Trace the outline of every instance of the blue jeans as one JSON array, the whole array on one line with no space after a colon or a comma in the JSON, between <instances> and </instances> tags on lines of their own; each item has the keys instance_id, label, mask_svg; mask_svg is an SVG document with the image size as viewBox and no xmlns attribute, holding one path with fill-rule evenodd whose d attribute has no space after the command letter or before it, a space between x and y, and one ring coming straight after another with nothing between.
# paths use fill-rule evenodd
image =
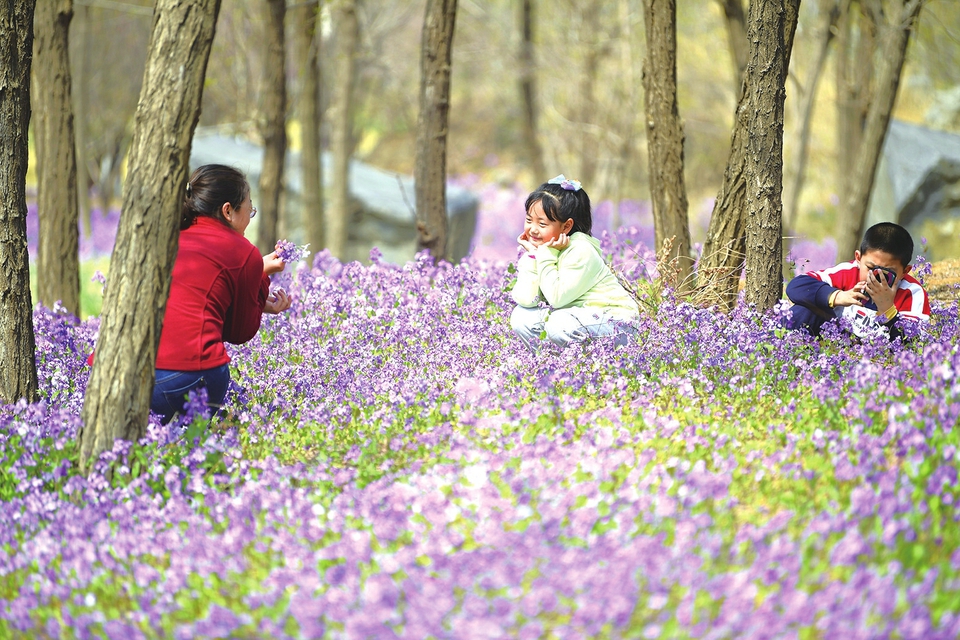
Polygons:
<instances>
[{"instance_id":1,"label":"blue jeans","mask_svg":"<svg viewBox=\"0 0 960 640\"><path fill-rule=\"evenodd\" d=\"M176 413L183 411L188 393L201 387L206 387L208 399L207 404L215 414L223 402L230 380L229 366L225 364L215 368L198 371L178 371L156 369L155 374L155 382L151 399L151 410L162 415L162 424L168 423Z\"/></svg>"}]
</instances>

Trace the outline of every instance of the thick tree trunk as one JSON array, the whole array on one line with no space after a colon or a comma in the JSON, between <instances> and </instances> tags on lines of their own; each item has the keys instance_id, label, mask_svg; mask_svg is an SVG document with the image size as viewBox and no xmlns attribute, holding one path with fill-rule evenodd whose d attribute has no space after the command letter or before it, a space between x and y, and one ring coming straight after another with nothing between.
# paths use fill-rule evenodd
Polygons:
<instances>
[{"instance_id":1,"label":"thick tree trunk","mask_svg":"<svg viewBox=\"0 0 960 640\"><path fill-rule=\"evenodd\" d=\"M877 78L876 89L870 102L862 137L857 153L847 194L838 218L839 224L837 237L838 255L845 259L852 259L861 239L877 167L896 98L911 32L923 5L923 0L902 0L899 7L893 12L894 23L885 26L881 39L880 67Z\"/></svg>"},{"instance_id":2,"label":"thick tree trunk","mask_svg":"<svg viewBox=\"0 0 960 640\"><path fill-rule=\"evenodd\" d=\"M320 47L321 37L317 27L320 22L320 2L305 2L295 10L295 58L299 63L300 91L298 103L298 113L301 125L302 218L306 234L306 241L315 252L324 246L323 213L323 193L320 134L321 117L320 96Z\"/></svg>"},{"instance_id":3,"label":"thick tree trunk","mask_svg":"<svg viewBox=\"0 0 960 640\"><path fill-rule=\"evenodd\" d=\"M351 216L351 207L349 194L350 160L352 153L353 89L359 33L355 0L339 0L333 7L336 41L337 39L335 102L331 110L331 146L332 166L330 203L324 212L326 221L325 236L326 246L332 255L342 260L346 258L348 234L347 226Z\"/></svg>"},{"instance_id":4,"label":"thick tree trunk","mask_svg":"<svg viewBox=\"0 0 960 640\"><path fill-rule=\"evenodd\" d=\"M760 310L770 310L782 296L782 226L783 122L788 55L784 51L785 2L793 1L799 6L799 0L767 0L751 3L748 38L751 48L744 83L748 108L740 112L743 127L749 132L744 170L747 187L746 301Z\"/></svg>"},{"instance_id":5,"label":"thick tree trunk","mask_svg":"<svg viewBox=\"0 0 960 640\"><path fill-rule=\"evenodd\" d=\"M417 147L415 177L418 241L418 250L429 250L434 260L448 259L446 197L446 151L450 94L451 58L457 4L456 0L427 0L424 20L421 51L420 108L417 127Z\"/></svg>"},{"instance_id":6,"label":"thick tree trunk","mask_svg":"<svg viewBox=\"0 0 960 640\"><path fill-rule=\"evenodd\" d=\"M698 288L709 290L708 296L716 300L720 309L729 310L736 305L740 276L746 256L746 201L748 189L755 187L746 183L745 163L751 133L744 125L748 118L745 112L752 108L746 100L750 94L744 82L738 102L737 113L731 138L731 149L724 175L724 179L715 202L697 274ZM788 0L784 3L783 38L784 68L788 68L797 21L797 13L800 0Z\"/></svg>"},{"instance_id":7,"label":"thick tree trunk","mask_svg":"<svg viewBox=\"0 0 960 640\"><path fill-rule=\"evenodd\" d=\"M58 300L69 312L79 316L79 263L78 198L73 109L71 101L71 80L68 52L68 31L73 15L72 0L46 0L37 7L34 20L34 134L37 162L39 232L37 267L38 296L41 303L52 309Z\"/></svg>"},{"instance_id":8,"label":"thick tree trunk","mask_svg":"<svg viewBox=\"0 0 960 640\"><path fill-rule=\"evenodd\" d=\"M542 148L540 144L537 120L537 110L536 69L534 51L534 0L521 0L521 45L519 58L520 62L520 87L522 102L523 119L522 124L522 134L531 168L537 181L542 181L546 179Z\"/></svg>"},{"instance_id":9,"label":"thick tree trunk","mask_svg":"<svg viewBox=\"0 0 960 640\"><path fill-rule=\"evenodd\" d=\"M33 328L26 226L27 209L25 188L28 163L28 131L30 119L30 84L35 0L13 0L0 4L0 191L3 195L0 199L0 402L11 403L23 398L31 402L37 400L38 382L35 360L35 339Z\"/></svg>"},{"instance_id":10,"label":"thick tree trunk","mask_svg":"<svg viewBox=\"0 0 960 640\"><path fill-rule=\"evenodd\" d=\"M679 288L688 288L693 264L690 254L690 236L688 218L688 203L684 180L684 134L678 108L676 73L676 0L644 0L644 11L647 51L643 74L650 187L655 230L656 251L660 252L668 240L672 242L670 254L658 255L669 262L676 261Z\"/></svg>"},{"instance_id":11,"label":"thick tree trunk","mask_svg":"<svg viewBox=\"0 0 960 640\"><path fill-rule=\"evenodd\" d=\"M154 15L154 24L138 109L127 177L124 186L123 208L105 293L96 358L84 400L80 462L83 472L91 471L101 452L111 449L115 440L123 439L135 442L145 434L154 375L156 355L178 241L178 231L192 139L199 116L204 79L220 4L219 0L196 0L188 4L176 0L158 0Z\"/></svg>"},{"instance_id":12,"label":"thick tree trunk","mask_svg":"<svg viewBox=\"0 0 960 640\"><path fill-rule=\"evenodd\" d=\"M287 144L286 129L286 86L284 20L286 9L286 0L265 0L265 10L264 67L266 76L264 84L263 117L261 132L264 142L264 158L259 181L259 207L258 246L263 255L274 251L278 236L283 174Z\"/></svg>"},{"instance_id":13,"label":"thick tree trunk","mask_svg":"<svg viewBox=\"0 0 960 640\"><path fill-rule=\"evenodd\" d=\"M739 94L749 54L746 19L743 7L742 0L717 0L724 13L728 44L733 64L734 82L735 90Z\"/></svg>"}]
</instances>

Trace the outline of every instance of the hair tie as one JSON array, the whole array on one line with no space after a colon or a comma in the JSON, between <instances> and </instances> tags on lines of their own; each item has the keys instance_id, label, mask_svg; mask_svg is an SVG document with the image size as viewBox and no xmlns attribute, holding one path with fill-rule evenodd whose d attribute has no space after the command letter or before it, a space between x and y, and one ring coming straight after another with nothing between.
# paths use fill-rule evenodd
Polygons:
<instances>
[{"instance_id":1,"label":"hair tie","mask_svg":"<svg viewBox=\"0 0 960 640\"><path fill-rule=\"evenodd\" d=\"M564 175L560 174L554 178L549 180L547 184L558 184L562 189L570 191L577 191L581 189L581 184L579 181L566 179Z\"/></svg>"},{"instance_id":2,"label":"hair tie","mask_svg":"<svg viewBox=\"0 0 960 640\"><path fill-rule=\"evenodd\" d=\"M192 187L191 182L188 181L187 185L186 186L186 194L189 199L192 195Z\"/></svg>"}]
</instances>

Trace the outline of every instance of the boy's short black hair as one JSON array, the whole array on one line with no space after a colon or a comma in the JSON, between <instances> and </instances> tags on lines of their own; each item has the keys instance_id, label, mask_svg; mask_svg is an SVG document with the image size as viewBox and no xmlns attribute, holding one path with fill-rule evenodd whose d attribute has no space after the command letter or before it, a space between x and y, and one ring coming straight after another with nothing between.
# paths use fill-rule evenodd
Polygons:
<instances>
[{"instance_id":1,"label":"boy's short black hair","mask_svg":"<svg viewBox=\"0 0 960 640\"><path fill-rule=\"evenodd\" d=\"M591 236L592 223L591 206L589 197L583 189L569 190L563 188L560 184L548 183L543 183L527 197L525 204L525 211L529 211L531 206L539 200L547 218L553 221L564 223L568 219L572 219L574 224L569 233L580 232Z\"/></svg>"},{"instance_id":2,"label":"boy's short black hair","mask_svg":"<svg viewBox=\"0 0 960 640\"><path fill-rule=\"evenodd\" d=\"M902 267L907 267L913 260L914 243L912 237L904 227L891 222L881 222L870 227L865 233L860 248L861 256L872 250L878 250L889 254L900 261Z\"/></svg>"}]
</instances>

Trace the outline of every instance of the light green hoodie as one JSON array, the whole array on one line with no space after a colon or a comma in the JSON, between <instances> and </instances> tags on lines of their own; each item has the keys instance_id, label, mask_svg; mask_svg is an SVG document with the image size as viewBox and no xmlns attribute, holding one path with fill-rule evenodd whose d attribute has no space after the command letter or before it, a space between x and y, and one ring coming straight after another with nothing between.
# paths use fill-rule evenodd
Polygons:
<instances>
[{"instance_id":1,"label":"light green hoodie","mask_svg":"<svg viewBox=\"0 0 960 640\"><path fill-rule=\"evenodd\" d=\"M511 293L515 302L524 307L536 307L541 296L554 309L573 307L597 307L609 309L615 318L628 319L635 317L639 312L636 301L620 284L613 273L603 260L598 239L578 231L570 236L568 246L561 250L541 245L534 254L525 254L518 259L518 279Z\"/></svg>"}]
</instances>

